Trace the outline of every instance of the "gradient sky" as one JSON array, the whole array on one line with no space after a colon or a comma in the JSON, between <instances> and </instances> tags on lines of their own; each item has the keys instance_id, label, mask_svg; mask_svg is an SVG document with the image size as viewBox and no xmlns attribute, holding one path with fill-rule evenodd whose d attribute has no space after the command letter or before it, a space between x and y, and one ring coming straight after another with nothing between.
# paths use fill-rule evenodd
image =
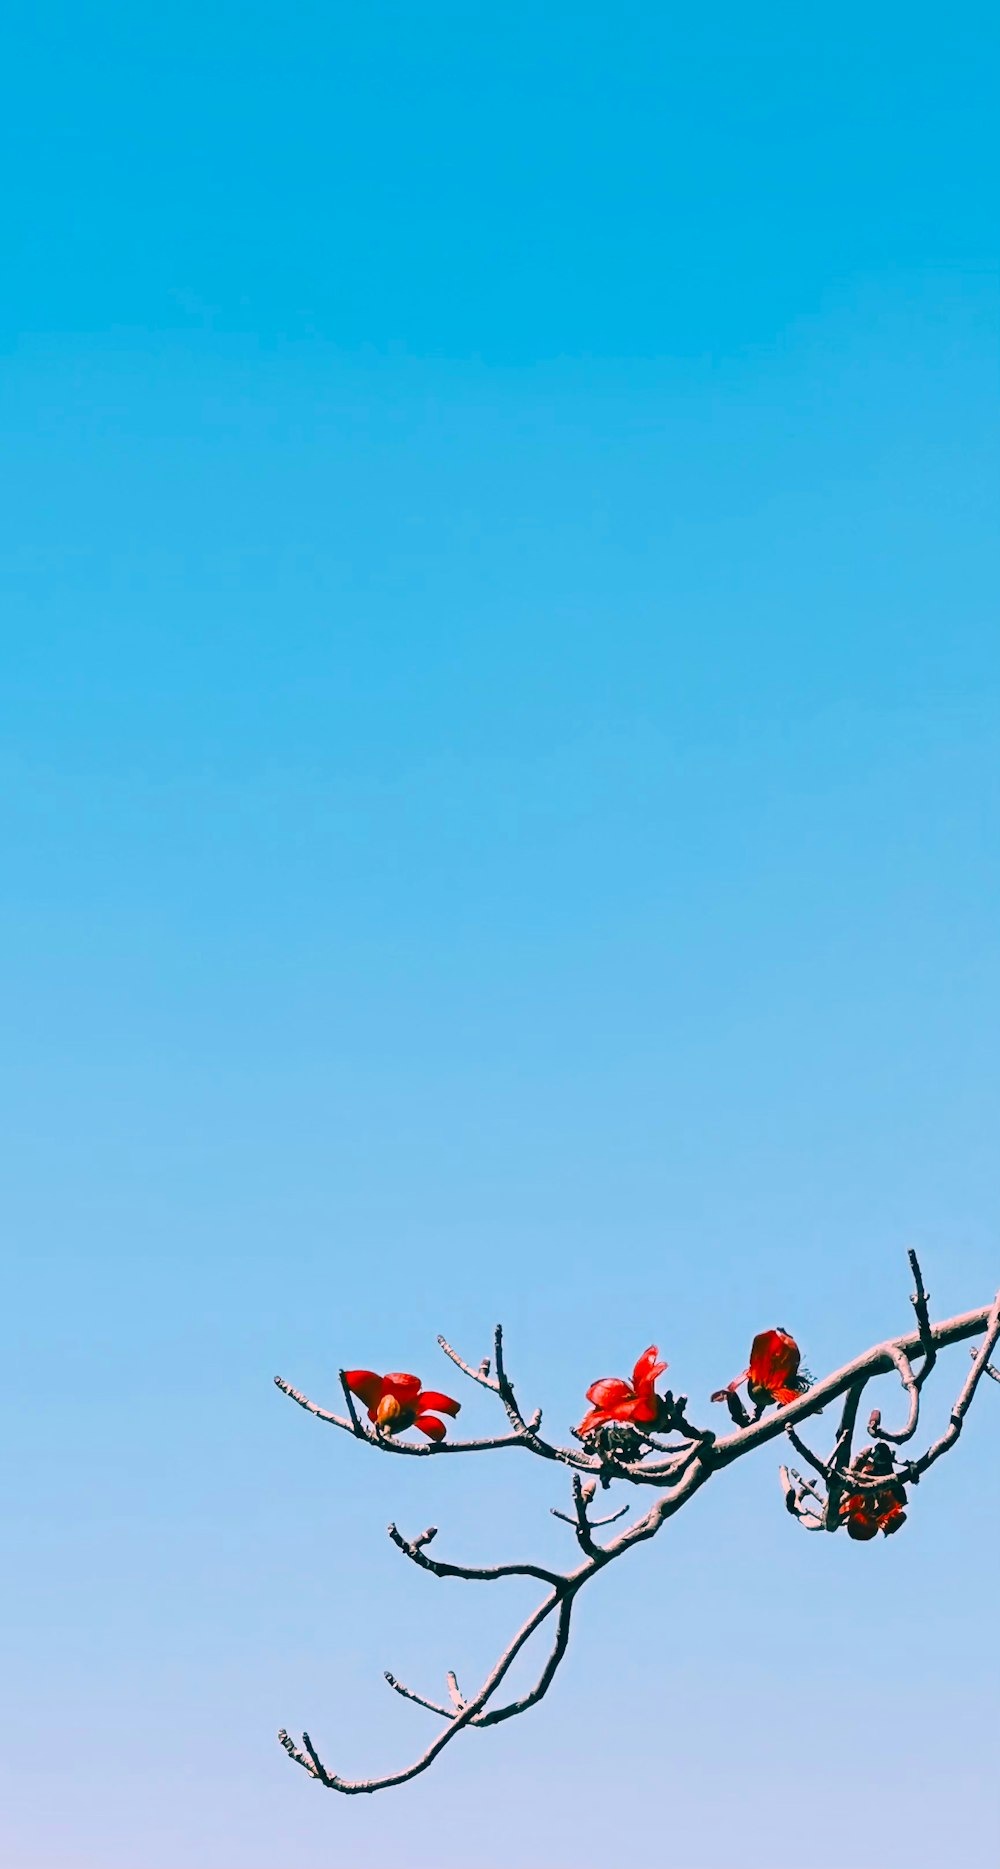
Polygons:
<instances>
[{"instance_id":1,"label":"gradient sky","mask_svg":"<svg viewBox=\"0 0 1000 1869\"><path fill-rule=\"evenodd\" d=\"M521 1454L431 1463L379 1460L293 1408L271 1385L275 1371L331 1402L340 1363L411 1368L440 1383L439 1329L477 1361L503 1317L514 1376L557 1434L581 1413L584 1387L656 1340L702 1415L761 1325L793 1327L817 1373L909 1323L907 1245L919 1245L936 1315L986 1302L1000 1278L998 832L996 15L992 7L450 6L19 4L4 25L3 104L2 901L5 1389L0 1851L11 1869L600 1869L639 1858L657 1869L899 1869L979 1858L995 1788L999 1391L987 1384L961 1446L921 1487L903 1535L870 1548L804 1536L782 1511L771 1449L727 1475L582 1600L568 1663L543 1707L493 1734L467 1736L419 1783L373 1800L336 1799L283 1758L274 1730L305 1727L345 1775L397 1767L428 1740L431 1717L388 1693L383 1667L436 1695L448 1666L474 1681L532 1601L530 1589L438 1583L404 1564L383 1529L438 1523L445 1557L568 1559L564 1483ZM962 1350L941 1365L935 1422L968 1366ZM493 1424L473 1394L462 1425Z\"/></svg>"}]
</instances>

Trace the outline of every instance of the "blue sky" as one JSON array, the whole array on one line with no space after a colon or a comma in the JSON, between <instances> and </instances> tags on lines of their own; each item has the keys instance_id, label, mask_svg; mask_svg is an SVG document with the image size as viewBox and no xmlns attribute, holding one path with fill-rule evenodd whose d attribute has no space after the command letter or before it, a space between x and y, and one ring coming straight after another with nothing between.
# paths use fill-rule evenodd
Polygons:
<instances>
[{"instance_id":1,"label":"blue sky","mask_svg":"<svg viewBox=\"0 0 1000 1869\"><path fill-rule=\"evenodd\" d=\"M555 1429L580 1417L585 1386L656 1341L701 1409L763 1324L793 1327L818 1372L908 1322L906 1246L919 1245L937 1314L985 1302L997 1285L998 794L996 20L985 7L863 10L390 6L15 9L5 30L3 255L2 860L5 1445L1 1847L25 1869L594 1869L636 1850L664 1869L772 1869L775 1831L805 1869L903 1869L918 1826L930 1869L970 1853L995 1776L997 1391L983 1395L961 1446L921 1489L903 1535L874 1549L804 1537L783 1513L770 1451L728 1475L585 1600L564 1676L529 1718L455 1747L425 1779L371 1802L325 1795L282 1757L274 1729L306 1727L345 1774L397 1766L429 1737L429 1717L387 1693L384 1666L426 1690L485 1668L529 1599L419 1577L387 1544L384 1523L439 1524L443 1555L559 1559L561 1486L520 1455L430 1464L375 1460L292 1408L271 1386L276 1372L330 1401L340 1363L409 1368L440 1382L439 1329L478 1360L503 1317L515 1376ZM964 1373L962 1352L941 1370L937 1419Z\"/></svg>"}]
</instances>

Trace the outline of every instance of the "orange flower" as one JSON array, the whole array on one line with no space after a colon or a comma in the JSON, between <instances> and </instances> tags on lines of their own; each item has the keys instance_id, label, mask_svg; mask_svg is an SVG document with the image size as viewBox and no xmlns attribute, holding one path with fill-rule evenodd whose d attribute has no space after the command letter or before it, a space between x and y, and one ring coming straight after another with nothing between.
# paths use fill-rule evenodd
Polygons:
<instances>
[{"instance_id":1,"label":"orange flower","mask_svg":"<svg viewBox=\"0 0 1000 1869\"><path fill-rule=\"evenodd\" d=\"M440 1442L446 1435L446 1425L437 1417L442 1413L455 1417L460 1409L460 1403L441 1392L422 1390L419 1377L403 1372L395 1372L382 1376L367 1370L350 1370L343 1373L348 1387L366 1406L369 1418L381 1433L392 1436L415 1426L431 1440Z\"/></svg>"},{"instance_id":2,"label":"orange flower","mask_svg":"<svg viewBox=\"0 0 1000 1869\"><path fill-rule=\"evenodd\" d=\"M723 1401L747 1381L750 1400L760 1411L769 1403L786 1404L795 1400L809 1387L809 1379L800 1369L800 1349L787 1330L780 1327L760 1332L753 1340L748 1368L724 1388L713 1393L712 1402Z\"/></svg>"},{"instance_id":3,"label":"orange flower","mask_svg":"<svg viewBox=\"0 0 1000 1869\"><path fill-rule=\"evenodd\" d=\"M652 1426L660 1416L660 1400L655 1391L655 1380L669 1365L659 1360L657 1346L650 1346L638 1359L633 1370L631 1383L619 1378L604 1378L592 1384L585 1393L593 1406L575 1431L583 1437L607 1422L617 1421Z\"/></svg>"}]
</instances>

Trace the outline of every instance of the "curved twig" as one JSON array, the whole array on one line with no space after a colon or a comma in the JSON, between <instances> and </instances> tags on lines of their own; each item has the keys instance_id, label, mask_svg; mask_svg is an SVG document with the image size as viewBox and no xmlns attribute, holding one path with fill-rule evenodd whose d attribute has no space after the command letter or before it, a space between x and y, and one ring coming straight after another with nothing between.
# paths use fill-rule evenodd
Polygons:
<instances>
[{"instance_id":1,"label":"curved twig","mask_svg":"<svg viewBox=\"0 0 1000 1869\"><path fill-rule=\"evenodd\" d=\"M868 1430L870 1435L899 1445L912 1437L917 1428L919 1417L920 1387L909 1360L902 1349L893 1343L888 1350L909 1399L908 1418L902 1430L894 1431L882 1426L880 1409L874 1409L869 1417ZM927 1373L928 1362L925 1357L921 1378Z\"/></svg>"},{"instance_id":2,"label":"curved twig","mask_svg":"<svg viewBox=\"0 0 1000 1869\"><path fill-rule=\"evenodd\" d=\"M460 1566L428 1558L422 1548L436 1532L436 1528L428 1528L428 1532L413 1540L406 1540L393 1522L387 1528L390 1538L399 1550L421 1568L441 1578L451 1577L465 1580L490 1582L513 1576L528 1576L558 1588L564 1580L559 1575L539 1565L513 1563L482 1567Z\"/></svg>"}]
</instances>

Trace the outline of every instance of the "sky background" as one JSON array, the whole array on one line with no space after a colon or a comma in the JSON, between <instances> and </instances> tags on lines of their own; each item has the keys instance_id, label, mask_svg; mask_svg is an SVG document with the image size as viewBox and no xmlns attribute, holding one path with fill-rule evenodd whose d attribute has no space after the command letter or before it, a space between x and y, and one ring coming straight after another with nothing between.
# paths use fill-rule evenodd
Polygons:
<instances>
[{"instance_id":1,"label":"sky background","mask_svg":"<svg viewBox=\"0 0 1000 1869\"><path fill-rule=\"evenodd\" d=\"M448 1387L437 1330L478 1361L501 1317L523 1397L562 1436L593 1381L657 1342L702 1419L759 1327L787 1324L817 1374L909 1323L907 1245L919 1246L936 1315L987 1302L1000 1278L998 745L996 17L993 8L455 4L15 5L1 61L2 816L4 1536L0 1545L0 1853L13 1869L588 1869L640 1857L660 1869L903 1869L918 1839L928 1869L979 1856L996 1772L999 1391L988 1384L959 1448L918 1491L903 1535L870 1547L804 1536L782 1510L771 1448L717 1480L671 1527L583 1596L570 1656L547 1701L522 1721L457 1743L421 1781L371 1800L335 1798L284 1759L274 1730L306 1728L345 1775L395 1768L424 1747L434 1722L386 1690L383 1667L435 1695L449 1666L472 1683L531 1605L531 1587L443 1584L406 1566L383 1529L439 1524L442 1556L571 1560L564 1482L520 1453L432 1463L378 1459L292 1407L271 1385L277 1371L329 1404L341 1363L411 1369ZM937 1424L968 1366L960 1349L939 1370ZM489 1400L470 1394L461 1425L492 1430Z\"/></svg>"}]
</instances>

